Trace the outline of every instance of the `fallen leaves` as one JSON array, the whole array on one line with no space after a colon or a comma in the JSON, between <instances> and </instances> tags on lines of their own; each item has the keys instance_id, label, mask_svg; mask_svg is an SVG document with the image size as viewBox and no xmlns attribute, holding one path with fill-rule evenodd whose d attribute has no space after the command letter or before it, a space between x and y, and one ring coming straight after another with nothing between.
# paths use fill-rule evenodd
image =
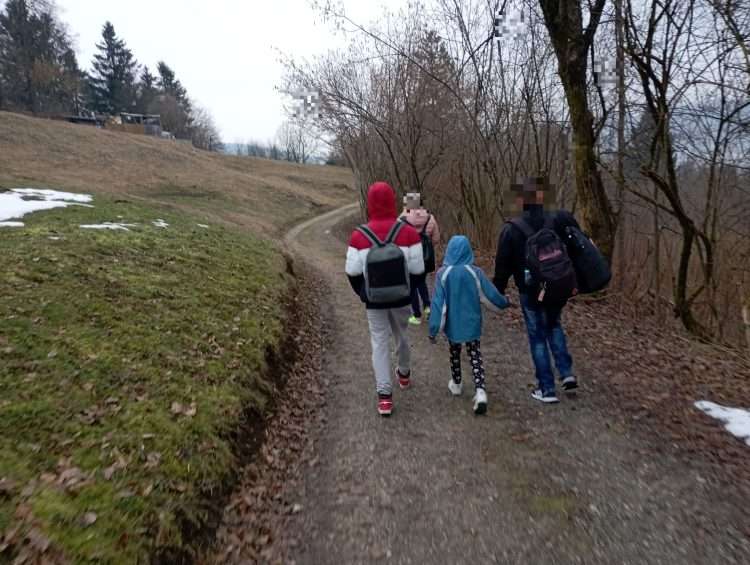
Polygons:
<instances>
[{"instance_id":1,"label":"fallen leaves","mask_svg":"<svg viewBox=\"0 0 750 565\"><path fill-rule=\"evenodd\" d=\"M143 466L147 469L152 469L158 467L161 461L162 455L158 452L150 452L147 456L145 465Z\"/></svg>"},{"instance_id":2,"label":"fallen leaves","mask_svg":"<svg viewBox=\"0 0 750 565\"><path fill-rule=\"evenodd\" d=\"M750 452L722 429L720 424L700 417L692 405L696 400L708 399L732 406L744 406L750 396L750 370L747 361L736 355L730 355L720 346L699 343L684 336L676 326L670 327L668 322L659 325L651 318L634 319L619 312L618 304L573 302L565 311L565 326L572 339L574 359L582 375L593 387L592 393L600 398L612 415L617 415L651 436L660 445L668 443L691 458L698 457L715 465L715 471L736 484L741 482L750 493Z\"/></svg>"},{"instance_id":3,"label":"fallen leaves","mask_svg":"<svg viewBox=\"0 0 750 565\"><path fill-rule=\"evenodd\" d=\"M12 480L6 477L2 477L4 478L0 478L0 498L10 498L15 495L17 488L17 484Z\"/></svg>"},{"instance_id":4,"label":"fallen leaves","mask_svg":"<svg viewBox=\"0 0 750 565\"><path fill-rule=\"evenodd\" d=\"M69 493L77 493L85 486L91 482L89 475L77 467L71 465L70 459L62 459L58 464L58 473L54 483Z\"/></svg>"},{"instance_id":5,"label":"fallen leaves","mask_svg":"<svg viewBox=\"0 0 750 565\"><path fill-rule=\"evenodd\" d=\"M197 413L197 406L195 402L192 402L188 405L184 405L181 403L176 401L171 403L170 412L176 416L183 416L189 418L194 417Z\"/></svg>"},{"instance_id":6,"label":"fallen leaves","mask_svg":"<svg viewBox=\"0 0 750 565\"><path fill-rule=\"evenodd\" d=\"M287 336L283 358L286 364L275 372L280 373L276 385L283 393L281 403L275 407L274 413L264 419L264 429L260 448L244 471L244 482L227 505L222 526L217 534L217 551L214 562L227 563L265 562L270 563L290 562L285 553L294 544L287 534L286 524L305 510L301 503L288 500L292 495L290 491L301 477L303 472L317 464L309 439L311 432L322 420L320 408L324 401L321 365L324 337L321 331L318 314L320 306L319 298L310 290L302 290L301 299L294 308L294 333ZM301 288L320 288L324 283L316 280L314 284L302 283Z\"/></svg>"},{"instance_id":7,"label":"fallen leaves","mask_svg":"<svg viewBox=\"0 0 750 565\"><path fill-rule=\"evenodd\" d=\"M117 471L126 469L128 466L128 462L124 456L115 448L112 453L116 461L111 465L103 470L103 475L106 480L111 480Z\"/></svg>"},{"instance_id":8,"label":"fallen leaves","mask_svg":"<svg viewBox=\"0 0 750 565\"><path fill-rule=\"evenodd\" d=\"M84 527L88 527L92 525L97 521L98 517L95 512L86 512L81 519L81 523Z\"/></svg>"},{"instance_id":9,"label":"fallen leaves","mask_svg":"<svg viewBox=\"0 0 750 565\"><path fill-rule=\"evenodd\" d=\"M40 524L34 516L30 507L26 504L20 504L16 509L14 516L15 520L14 524L5 531L0 541L0 555L10 550L15 552L13 565L46 565L54 563L64 563L62 556L52 550L52 542L44 533Z\"/></svg>"},{"instance_id":10,"label":"fallen leaves","mask_svg":"<svg viewBox=\"0 0 750 565\"><path fill-rule=\"evenodd\" d=\"M97 424L101 422L106 413L105 409L98 405L94 405L85 409L80 413L78 417L81 422L88 425L93 425Z\"/></svg>"}]
</instances>

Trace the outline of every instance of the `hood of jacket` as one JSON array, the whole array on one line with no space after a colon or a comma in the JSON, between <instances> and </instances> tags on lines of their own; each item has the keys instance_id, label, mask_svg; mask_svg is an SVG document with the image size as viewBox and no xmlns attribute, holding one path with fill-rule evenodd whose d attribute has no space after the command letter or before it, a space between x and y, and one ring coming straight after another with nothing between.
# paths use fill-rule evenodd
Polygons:
<instances>
[{"instance_id":1,"label":"hood of jacket","mask_svg":"<svg viewBox=\"0 0 750 565\"><path fill-rule=\"evenodd\" d=\"M388 183L380 181L373 184L369 187L367 196L368 216L370 220L376 220L395 219L397 215L396 199L394 190Z\"/></svg>"},{"instance_id":2,"label":"hood of jacket","mask_svg":"<svg viewBox=\"0 0 750 565\"><path fill-rule=\"evenodd\" d=\"M472 265L474 261L474 255L469 241L467 237L460 235L451 237L446 250L444 261L444 265L449 266Z\"/></svg>"}]
</instances>

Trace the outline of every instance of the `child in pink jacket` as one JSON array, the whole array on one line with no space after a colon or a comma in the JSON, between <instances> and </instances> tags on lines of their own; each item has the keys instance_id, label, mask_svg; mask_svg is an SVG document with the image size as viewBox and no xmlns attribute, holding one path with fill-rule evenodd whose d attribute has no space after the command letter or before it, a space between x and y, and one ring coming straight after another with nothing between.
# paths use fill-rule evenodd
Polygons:
<instances>
[{"instance_id":1,"label":"child in pink jacket","mask_svg":"<svg viewBox=\"0 0 750 565\"><path fill-rule=\"evenodd\" d=\"M421 234L425 234L430 240L435 249L440 241L440 230L435 217L422 207L421 195L417 193L407 193L404 198L404 208L401 217L412 226ZM430 296L426 278L429 271L426 271L424 275L412 289L412 315L409 319L409 323L416 325L421 324L422 316L422 310L421 305L423 304L425 316L429 317L430 311Z\"/></svg>"}]
</instances>

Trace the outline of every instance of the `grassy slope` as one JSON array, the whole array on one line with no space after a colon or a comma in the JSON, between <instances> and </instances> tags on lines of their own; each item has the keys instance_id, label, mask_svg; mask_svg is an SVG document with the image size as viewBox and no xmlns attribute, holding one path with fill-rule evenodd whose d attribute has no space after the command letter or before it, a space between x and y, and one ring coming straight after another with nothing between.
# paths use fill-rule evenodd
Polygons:
<instances>
[{"instance_id":1,"label":"grassy slope","mask_svg":"<svg viewBox=\"0 0 750 565\"><path fill-rule=\"evenodd\" d=\"M291 283L278 247L249 233L279 234L317 210L351 201L345 171L207 155L179 145L0 113L0 186L51 187L95 194L94 208L76 207L35 213L25 218L26 228L0 230L0 460L0 530L10 534L11 553L4 552L0 536L0 562L28 540L52 540L51 550L74 562L136 562L162 547L182 547L185 520L203 523L211 493L220 490L237 466L229 438L239 425L242 409L250 407L262 412L274 387L264 378L265 351L279 346L283 324L282 298ZM130 232L81 230L79 224L118 220L140 224ZM93 158L82 170L73 166L91 150ZM150 222L163 217L171 226L161 230ZM137 169L159 170L158 176L129 173ZM197 222L212 224L208 230L197 227ZM112 153L102 161L98 151Z\"/></svg>"},{"instance_id":2,"label":"grassy slope","mask_svg":"<svg viewBox=\"0 0 750 565\"><path fill-rule=\"evenodd\" d=\"M133 198L199 212L203 217L251 228L255 231L280 235L291 225L330 208L357 200L351 189L351 173L340 167L306 166L245 157L230 157L197 150L181 143L32 118L0 111L0 187L9 188L30 185L38 189L42 185L75 192L104 193Z\"/></svg>"}]
</instances>

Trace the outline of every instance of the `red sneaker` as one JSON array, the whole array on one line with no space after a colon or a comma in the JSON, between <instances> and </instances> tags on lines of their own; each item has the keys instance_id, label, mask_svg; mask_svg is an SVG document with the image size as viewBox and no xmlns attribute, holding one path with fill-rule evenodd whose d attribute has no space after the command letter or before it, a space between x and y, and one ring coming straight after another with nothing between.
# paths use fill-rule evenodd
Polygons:
<instances>
[{"instance_id":1,"label":"red sneaker","mask_svg":"<svg viewBox=\"0 0 750 565\"><path fill-rule=\"evenodd\" d=\"M388 397L382 396L384 397L379 397L378 402L378 413L382 416L391 416L393 408L393 404L392 397L388 396Z\"/></svg>"},{"instance_id":2,"label":"red sneaker","mask_svg":"<svg viewBox=\"0 0 750 565\"><path fill-rule=\"evenodd\" d=\"M408 389L410 386L410 373L406 375L402 375L398 369L396 369L395 372L399 385L401 389Z\"/></svg>"}]
</instances>

